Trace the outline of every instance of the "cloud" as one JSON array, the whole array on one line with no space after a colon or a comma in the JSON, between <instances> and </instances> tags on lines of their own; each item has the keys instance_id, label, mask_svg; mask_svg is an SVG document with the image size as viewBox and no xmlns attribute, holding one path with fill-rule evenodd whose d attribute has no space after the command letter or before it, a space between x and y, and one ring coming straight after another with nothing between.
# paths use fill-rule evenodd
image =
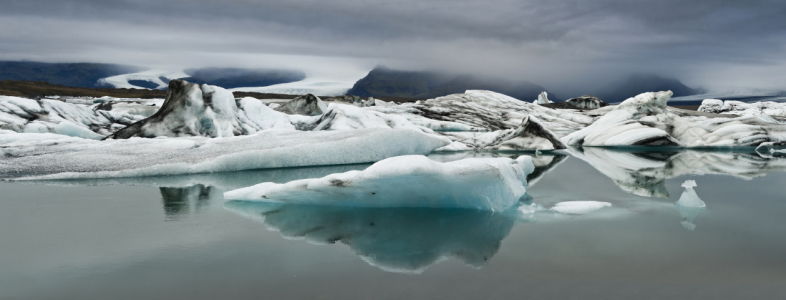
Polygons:
<instances>
[{"instance_id":1,"label":"cloud","mask_svg":"<svg viewBox=\"0 0 786 300\"><path fill-rule=\"evenodd\" d=\"M0 59L23 59L53 61L100 61L162 67L249 67L292 67L327 76L358 76L377 64L414 69L442 69L524 79L543 84L552 89L586 89L634 72L651 72L680 78L694 85L722 87L741 83L768 88L785 88L786 76L781 71L786 61L786 18L786 5L781 1L639 1L522 1L505 0L483 1L362 1L354 0L332 1L299 0L275 1L228 0L222 1L192 0L79 1L57 0L28 1L6 3L0 14Z\"/></svg>"}]
</instances>

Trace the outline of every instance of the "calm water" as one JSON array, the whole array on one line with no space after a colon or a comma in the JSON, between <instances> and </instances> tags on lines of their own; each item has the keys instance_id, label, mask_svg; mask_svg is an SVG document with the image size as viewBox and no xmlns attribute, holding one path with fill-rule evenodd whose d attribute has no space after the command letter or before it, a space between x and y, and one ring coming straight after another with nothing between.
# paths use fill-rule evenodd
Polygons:
<instances>
[{"instance_id":1,"label":"calm water","mask_svg":"<svg viewBox=\"0 0 786 300\"><path fill-rule=\"evenodd\" d=\"M529 215L512 212L498 213L452 209L374 209L279 205L223 201L223 191L266 181L284 182L368 167L364 165L274 170L200 176L22 184L0 183L0 298L5 299L786 299L786 166L785 159L750 154L706 153L631 153L595 150L570 156L542 157L529 189L530 201L549 207L560 201L591 200L611 202L614 206L584 215L566 215L545 211ZM687 178L697 181L696 192L707 205L706 209L686 209L673 205L684 189L680 186ZM436 160L449 161L470 155L432 155Z\"/></svg>"}]
</instances>

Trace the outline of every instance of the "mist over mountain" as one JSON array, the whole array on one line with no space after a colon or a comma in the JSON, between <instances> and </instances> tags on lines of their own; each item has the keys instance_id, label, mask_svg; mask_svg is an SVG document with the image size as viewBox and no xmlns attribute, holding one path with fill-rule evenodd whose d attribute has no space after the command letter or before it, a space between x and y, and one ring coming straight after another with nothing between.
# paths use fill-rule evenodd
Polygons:
<instances>
[{"instance_id":1,"label":"mist over mountain","mask_svg":"<svg viewBox=\"0 0 786 300\"><path fill-rule=\"evenodd\" d=\"M377 67L371 71L363 78L357 81L353 88L347 91L347 95L354 95L362 97L392 97L415 98L432 98L457 93L462 93L469 89L489 90L497 92L525 101L534 100L540 92L547 91L544 87L527 81L514 81L502 79L484 78L471 75L454 75L437 72L423 71L411 71L395 70L383 67ZM549 92L549 98L553 100L558 99L553 93Z\"/></svg>"},{"instance_id":2,"label":"mist over mountain","mask_svg":"<svg viewBox=\"0 0 786 300\"><path fill-rule=\"evenodd\" d=\"M666 78L652 74L638 73L633 74L628 77L605 86L591 94L609 103L615 103L623 101L629 98L645 92L652 92L670 90L674 93L674 97L688 96L705 93L706 91L700 88L692 88L687 86L677 79L673 78Z\"/></svg>"},{"instance_id":3,"label":"mist over mountain","mask_svg":"<svg viewBox=\"0 0 786 300\"><path fill-rule=\"evenodd\" d=\"M0 80L44 81L49 83L71 87L96 87L98 79L123 74L141 71L142 68L131 66L111 64L91 63L49 63L18 61L0 61Z\"/></svg>"},{"instance_id":4,"label":"mist over mountain","mask_svg":"<svg viewBox=\"0 0 786 300\"><path fill-rule=\"evenodd\" d=\"M242 87L258 87L298 81L305 79L306 77L305 73L301 71L287 70L266 70L250 69L228 68L203 68L201 69L188 69L183 72L193 77L181 78L188 81L201 84L205 83L222 87L228 89Z\"/></svg>"}]
</instances>

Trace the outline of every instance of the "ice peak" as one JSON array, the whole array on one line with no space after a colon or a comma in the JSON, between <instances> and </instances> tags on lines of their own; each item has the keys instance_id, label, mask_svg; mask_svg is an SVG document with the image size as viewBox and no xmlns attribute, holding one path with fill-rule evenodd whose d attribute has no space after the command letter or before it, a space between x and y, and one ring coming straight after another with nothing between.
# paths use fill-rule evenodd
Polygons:
<instances>
[{"instance_id":1,"label":"ice peak","mask_svg":"<svg viewBox=\"0 0 786 300\"><path fill-rule=\"evenodd\" d=\"M697 186L696 182L693 180L686 180L681 186L687 189L689 189Z\"/></svg>"}]
</instances>

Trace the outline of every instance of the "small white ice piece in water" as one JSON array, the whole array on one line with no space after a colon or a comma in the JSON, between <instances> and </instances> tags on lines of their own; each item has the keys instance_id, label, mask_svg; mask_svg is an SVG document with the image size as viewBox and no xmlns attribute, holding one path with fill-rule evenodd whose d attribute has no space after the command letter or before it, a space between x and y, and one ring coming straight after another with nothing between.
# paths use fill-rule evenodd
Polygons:
<instances>
[{"instance_id":1,"label":"small white ice piece in water","mask_svg":"<svg viewBox=\"0 0 786 300\"><path fill-rule=\"evenodd\" d=\"M600 209L606 207L610 207L613 205L609 202L591 201L564 201L556 204L551 210L561 213L566 214L572 214L577 215L589 213Z\"/></svg>"},{"instance_id":2,"label":"small white ice piece in water","mask_svg":"<svg viewBox=\"0 0 786 300\"><path fill-rule=\"evenodd\" d=\"M682 185L685 189L678 201L677 200L676 205L687 207L706 207L706 204L701 200L692 188L697 186L695 180L686 180Z\"/></svg>"},{"instance_id":3,"label":"small white ice piece in water","mask_svg":"<svg viewBox=\"0 0 786 300\"><path fill-rule=\"evenodd\" d=\"M678 211L683 218L681 225L686 229L690 231L694 230L696 226L693 222L696 217L706 208L706 204L701 200L692 188L697 186L695 180L686 180L682 185L685 189L678 201L675 204Z\"/></svg>"}]
</instances>

